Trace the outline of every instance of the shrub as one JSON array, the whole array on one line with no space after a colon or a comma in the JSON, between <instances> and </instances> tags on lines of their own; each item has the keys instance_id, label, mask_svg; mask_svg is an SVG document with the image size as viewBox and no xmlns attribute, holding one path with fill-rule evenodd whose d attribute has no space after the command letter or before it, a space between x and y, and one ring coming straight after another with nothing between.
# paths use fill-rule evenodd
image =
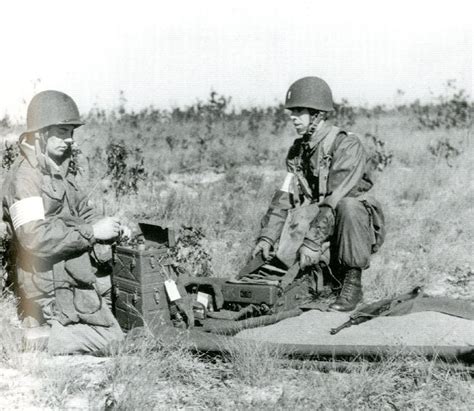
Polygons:
<instances>
[{"instance_id":1,"label":"shrub","mask_svg":"<svg viewBox=\"0 0 474 411\"><path fill-rule=\"evenodd\" d=\"M357 113L355 108L349 104L348 100L342 98L341 103L334 104L335 110L331 113L330 118L334 118L336 123L343 128L353 126L355 123Z\"/></svg>"},{"instance_id":2,"label":"shrub","mask_svg":"<svg viewBox=\"0 0 474 411\"><path fill-rule=\"evenodd\" d=\"M205 238L200 228L197 228L182 226L179 233L178 239L174 248L169 251L179 273L193 276L204 277L210 277L214 274L210 255L201 242Z\"/></svg>"},{"instance_id":3,"label":"shrub","mask_svg":"<svg viewBox=\"0 0 474 411\"><path fill-rule=\"evenodd\" d=\"M140 147L130 148L122 141L118 143L110 143L107 147L106 151L107 155L107 174L110 175L115 192L116 197L129 193L138 193L138 182L145 179L147 175L144 164L144 159Z\"/></svg>"},{"instance_id":4,"label":"shrub","mask_svg":"<svg viewBox=\"0 0 474 411\"><path fill-rule=\"evenodd\" d=\"M393 153L388 150L387 149L384 141L379 138L375 135L370 133L365 133L365 145L369 152L369 158L372 168L379 171L383 171L392 161L393 157Z\"/></svg>"},{"instance_id":5,"label":"shrub","mask_svg":"<svg viewBox=\"0 0 474 411\"><path fill-rule=\"evenodd\" d=\"M5 142L5 147L2 158L2 168L9 170L12 165L19 154L19 149L18 144L15 143L11 144L6 141Z\"/></svg>"},{"instance_id":6,"label":"shrub","mask_svg":"<svg viewBox=\"0 0 474 411\"><path fill-rule=\"evenodd\" d=\"M68 167L68 172L75 176L82 171L79 165L79 157L82 153L82 152L80 148L74 144L71 148L71 156L70 161Z\"/></svg>"},{"instance_id":7,"label":"shrub","mask_svg":"<svg viewBox=\"0 0 474 411\"><path fill-rule=\"evenodd\" d=\"M273 134L277 134L281 132L285 128L289 121L289 117L285 111L285 107L283 103L281 103L275 107L271 107L266 110L269 112L273 119L272 124L272 130Z\"/></svg>"},{"instance_id":8,"label":"shrub","mask_svg":"<svg viewBox=\"0 0 474 411\"><path fill-rule=\"evenodd\" d=\"M473 108L466 91L457 87L455 80L448 80L446 84L445 95L440 95L436 98L434 103L422 105L418 99L411 105L411 109L420 129L425 128L431 129L444 128L469 127L471 120L471 116Z\"/></svg>"},{"instance_id":9,"label":"shrub","mask_svg":"<svg viewBox=\"0 0 474 411\"><path fill-rule=\"evenodd\" d=\"M434 157L438 158L442 158L446 160L447 164L452 167L451 160L460 155L462 151L460 148L455 147L454 143L449 140L449 138L444 138L430 143L428 146L428 150Z\"/></svg>"},{"instance_id":10,"label":"shrub","mask_svg":"<svg viewBox=\"0 0 474 411\"><path fill-rule=\"evenodd\" d=\"M0 119L0 128L4 128L8 129L11 128L12 124L9 115L8 117L8 113L7 115L6 113L2 119Z\"/></svg>"}]
</instances>

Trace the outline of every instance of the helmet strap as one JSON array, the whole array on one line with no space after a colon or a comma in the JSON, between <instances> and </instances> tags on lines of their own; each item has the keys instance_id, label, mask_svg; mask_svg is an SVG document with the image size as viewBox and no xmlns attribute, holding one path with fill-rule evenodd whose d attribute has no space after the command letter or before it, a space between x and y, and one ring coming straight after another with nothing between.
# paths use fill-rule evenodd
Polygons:
<instances>
[{"instance_id":1,"label":"helmet strap","mask_svg":"<svg viewBox=\"0 0 474 411\"><path fill-rule=\"evenodd\" d=\"M46 149L47 139L48 139L47 130L43 129L42 129L34 133L35 139L35 148L38 149L39 147L39 152L44 154Z\"/></svg>"},{"instance_id":2,"label":"helmet strap","mask_svg":"<svg viewBox=\"0 0 474 411\"><path fill-rule=\"evenodd\" d=\"M34 133L34 142L37 161L41 168L48 169L47 162L47 158L46 147L47 135L44 129Z\"/></svg>"},{"instance_id":3,"label":"helmet strap","mask_svg":"<svg viewBox=\"0 0 474 411\"><path fill-rule=\"evenodd\" d=\"M326 113L323 111L317 111L311 118L308 128L307 132L305 134L306 136L311 137L318 128L320 126L323 124L326 117Z\"/></svg>"}]
</instances>

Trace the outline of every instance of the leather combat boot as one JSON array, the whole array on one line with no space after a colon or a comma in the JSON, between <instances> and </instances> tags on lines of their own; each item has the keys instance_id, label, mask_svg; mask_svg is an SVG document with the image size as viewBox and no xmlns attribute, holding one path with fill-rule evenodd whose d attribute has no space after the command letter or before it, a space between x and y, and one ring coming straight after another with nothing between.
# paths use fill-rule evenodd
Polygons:
<instances>
[{"instance_id":1,"label":"leather combat boot","mask_svg":"<svg viewBox=\"0 0 474 411\"><path fill-rule=\"evenodd\" d=\"M338 311L351 311L355 309L357 305L362 299L363 294L362 291L361 278L362 270L357 268L349 268L345 275L343 286L341 291L335 302L328 307Z\"/></svg>"}]
</instances>

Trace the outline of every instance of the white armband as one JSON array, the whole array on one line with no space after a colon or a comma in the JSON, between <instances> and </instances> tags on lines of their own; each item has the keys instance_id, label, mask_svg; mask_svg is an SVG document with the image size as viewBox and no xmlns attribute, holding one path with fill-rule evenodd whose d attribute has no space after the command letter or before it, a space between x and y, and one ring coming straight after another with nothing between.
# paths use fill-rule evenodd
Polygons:
<instances>
[{"instance_id":1,"label":"white armband","mask_svg":"<svg viewBox=\"0 0 474 411\"><path fill-rule=\"evenodd\" d=\"M169 299L172 303L173 302L181 298L180 294L175 281L171 279L169 279L164 282L164 285Z\"/></svg>"},{"instance_id":2,"label":"white armband","mask_svg":"<svg viewBox=\"0 0 474 411\"><path fill-rule=\"evenodd\" d=\"M280 190L285 192L292 193L293 193L292 187L291 185L294 175L293 173L287 173L283 184Z\"/></svg>"},{"instance_id":3,"label":"white armband","mask_svg":"<svg viewBox=\"0 0 474 411\"><path fill-rule=\"evenodd\" d=\"M17 229L28 222L45 219L45 213L42 198L38 196L23 199L14 203L9 209L14 229Z\"/></svg>"}]
</instances>

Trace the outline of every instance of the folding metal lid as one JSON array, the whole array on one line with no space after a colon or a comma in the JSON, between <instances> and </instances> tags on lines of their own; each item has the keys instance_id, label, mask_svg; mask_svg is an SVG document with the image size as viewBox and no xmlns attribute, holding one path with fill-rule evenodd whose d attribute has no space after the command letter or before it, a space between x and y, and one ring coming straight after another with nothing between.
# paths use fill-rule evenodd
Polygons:
<instances>
[{"instance_id":1,"label":"folding metal lid","mask_svg":"<svg viewBox=\"0 0 474 411\"><path fill-rule=\"evenodd\" d=\"M168 228L164 228L158 225L151 222L142 222L138 224L141 231L143 235L145 240L148 241L165 245L172 248L175 244L174 230Z\"/></svg>"}]
</instances>

